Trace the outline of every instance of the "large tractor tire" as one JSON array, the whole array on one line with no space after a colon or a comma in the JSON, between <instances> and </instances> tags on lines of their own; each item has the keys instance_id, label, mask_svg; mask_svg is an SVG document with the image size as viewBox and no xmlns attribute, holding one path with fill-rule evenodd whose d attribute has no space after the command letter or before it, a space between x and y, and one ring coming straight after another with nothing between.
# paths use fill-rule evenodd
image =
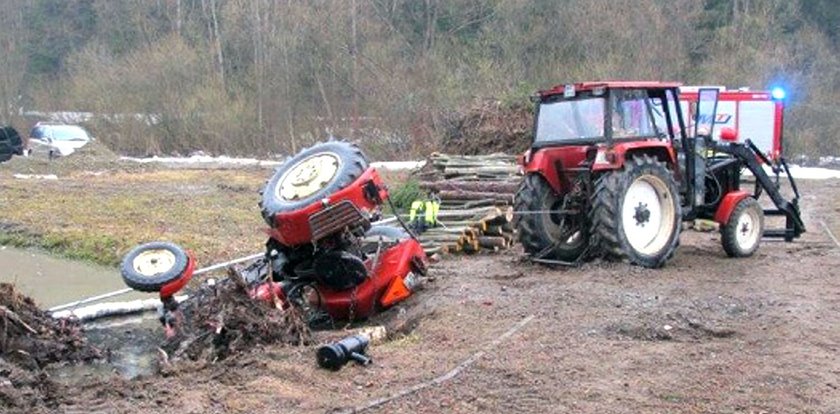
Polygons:
<instances>
[{"instance_id":1,"label":"large tractor tire","mask_svg":"<svg viewBox=\"0 0 840 414\"><path fill-rule=\"evenodd\" d=\"M592 197L592 208L590 212L591 230L591 242L595 251L610 260L626 260L634 264L650 268L657 268L663 266L667 260L673 256L679 242L682 214L676 185L672 173L663 162L647 155L642 155L631 159L625 163L624 169L606 173L597 179Z\"/></svg>"},{"instance_id":2,"label":"large tractor tire","mask_svg":"<svg viewBox=\"0 0 840 414\"><path fill-rule=\"evenodd\" d=\"M584 252L588 244L588 233L585 228L585 218L582 214L576 215L564 215L554 212L562 209L563 197L556 194L546 181L540 175L532 174L525 177L515 197L515 208L518 233L520 242L527 253L538 258L571 262L577 260Z\"/></svg>"},{"instance_id":3,"label":"large tractor tire","mask_svg":"<svg viewBox=\"0 0 840 414\"><path fill-rule=\"evenodd\" d=\"M752 255L758 248L763 235L764 223L764 218L763 209L755 199L751 197L747 197L740 201L732 212L727 223L721 227L722 244L725 251L729 257L747 257Z\"/></svg>"},{"instance_id":4,"label":"large tractor tire","mask_svg":"<svg viewBox=\"0 0 840 414\"><path fill-rule=\"evenodd\" d=\"M368 167L368 159L356 145L340 141L330 141L315 145L300 152L282 164L267 183L262 192L261 211L264 219L269 225L274 226L274 216L279 213L291 212L307 206L344 188L361 176Z\"/></svg>"}]
</instances>

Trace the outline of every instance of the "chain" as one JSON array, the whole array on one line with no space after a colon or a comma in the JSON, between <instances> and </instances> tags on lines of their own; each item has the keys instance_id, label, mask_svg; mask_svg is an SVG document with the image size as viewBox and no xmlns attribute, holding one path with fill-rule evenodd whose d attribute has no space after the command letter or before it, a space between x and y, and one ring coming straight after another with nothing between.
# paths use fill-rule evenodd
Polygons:
<instances>
[{"instance_id":1,"label":"chain","mask_svg":"<svg viewBox=\"0 0 840 414\"><path fill-rule=\"evenodd\" d=\"M348 326L354 321L355 317L355 313L357 301L357 295L358 285L352 289L350 300L350 304L348 312Z\"/></svg>"},{"instance_id":2,"label":"chain","mask_svg":"<svg viewBox=\"0 0 840 414\"><path fill-rule=\"evenodd\" d=\"M581 210L572 210L563 209L559 210L537 210L515 211L512 213L515 215L526 215L547 214L545 213L552 214L557 214L570 215L579 214Z\"/></svg>"}]
</instances>

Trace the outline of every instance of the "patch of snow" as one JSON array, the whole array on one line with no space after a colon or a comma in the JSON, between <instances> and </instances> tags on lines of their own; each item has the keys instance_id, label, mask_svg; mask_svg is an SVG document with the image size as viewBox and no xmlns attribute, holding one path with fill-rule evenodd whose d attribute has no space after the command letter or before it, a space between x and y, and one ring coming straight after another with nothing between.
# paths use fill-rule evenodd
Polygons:
<instances>
[{"instance_id":1,"label":"patch of snow","mask_svg":"<svg viewBox=\"0 0 840 414\"><path fill-rule=\"evenodd\" d=\"M26 179L49 180L56 180L59 178L54 174L41 175L35 174L13 174L13 177L17 179Z\"/></svg>"},{"instance_id":2,"label":"patch of snow","mask_svg":"<svg viewBox=\"0 0 840 414\"><path fill-rule=\"evenodd\" d=\"M130 161L140 163L159 163L182 164L222 164L248 166L275 166L281 164L281 161L262 160L251 158L238 158L226 156L220 156L216 157L197 154L189 157L161 157L155 156L147 158L120 157L120 160Z\"/></svg>"},{"instance_id":3,"label":"patch of snow","mask_svg":"<svg viewBox=\"0 0 840 414\"><path fill-rule=\"evenodd\" d=\"M840 170L816 167L803 167L796 165L790 165L790 172L794 179L813 179L817 180L832 179L840 179ZM769 166L763 165L765 171L771 178L774 174L772 170ZM752 176L751 172L745 169L744 175ZM783 171L782 173L783 177L785 175Z\"/></svg>"},{"instance_id":4,"label":"patch of snow","mask_svg":"<svg viewBox=\"0 0 840 414\"><path fill-rule=\"evenodd\" d=\"M390 171L398 171L413 170L421 168L425 165L425 161L393 161L389 162L374 162L369 164L375 168Z\"/></svg>"},{"instance_id":5,"label":"patch of snow","mask_svg":"<svg viewBox=\"0 0 840 414\"><path fill-rule=\"evenodd\" d=\"M226 156L222 156L214 157L198 153L187 157L160 157L156 156L145 158L126 157L124 156L119 158L122 160L140 163L158 163L181 164L219 164L249 166L277 166L283 162L270 160L261 160L253 158L238 158ZM419 168L425 165L425 161L390 161L386 162L373 162L370 165L376 168L391 171L396 171L413 170Z\"/></svg>"}]
</instances>

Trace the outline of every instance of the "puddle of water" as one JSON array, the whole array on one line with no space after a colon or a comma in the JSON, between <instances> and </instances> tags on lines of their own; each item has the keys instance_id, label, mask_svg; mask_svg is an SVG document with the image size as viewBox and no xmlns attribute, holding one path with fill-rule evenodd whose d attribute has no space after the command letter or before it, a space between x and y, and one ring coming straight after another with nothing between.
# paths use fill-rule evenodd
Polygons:
<instances>
[{"instance_id":1,"label":"puddle of water","mask_svg":"<svg viewBox=\"0 0 840 414\"><path fill-rule=\"evenodd\" d=\"M18 249L2 245L0 252L0 282L14 283L18 291L33 298L43 309L126 287L121 278L117 269L55 257L39 251ZM154 297L154 295L133 292L110 300L127 300Z\"/></svg>"},{"instance_id":2,"label":"puddle of water","mask_svg":"<svg viewBox=\"0 0 840 414\"><path fill-rule=\"evenodd\" d=\"M102 349L110 351L109 360L95 363L55 366L50 369L51 375L60 382L67 384L74 384L82 378L106 378L110 376L120 376L128 379L132 379L142 375L150 375L156 373L157 348L163 339L163 334L156 314L153 312L131 317L124 317L91 323L85 326L85 334L89 341Z\"/></svg>"}]
</instances>

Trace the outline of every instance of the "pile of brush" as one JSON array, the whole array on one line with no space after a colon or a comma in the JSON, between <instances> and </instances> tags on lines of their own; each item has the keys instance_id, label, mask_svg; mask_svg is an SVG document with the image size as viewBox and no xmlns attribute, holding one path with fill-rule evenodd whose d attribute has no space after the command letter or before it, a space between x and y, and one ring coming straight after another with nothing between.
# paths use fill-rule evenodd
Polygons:
<instances>
[{"instance_id":1,"label":"pile of brush","mask_svg":"<svg viewBox=\"0 0 840 414\"><path fill-rule=\"evenodd\" d=\"M161 347L164 352L163 369L169 367L171 362L185 359L203 362L213 362L247 350L257 345L276 344L303 345L309 343L310 331L299 310L295 307L283 308L279 302L272 304L252 299L249 293L250 289L240 270L235 268L228 268L228 278L212 286L202 285L200 289L181 305L183 314L182 321L175 336L167 340Z\"/></svg>"}]
</instances>

